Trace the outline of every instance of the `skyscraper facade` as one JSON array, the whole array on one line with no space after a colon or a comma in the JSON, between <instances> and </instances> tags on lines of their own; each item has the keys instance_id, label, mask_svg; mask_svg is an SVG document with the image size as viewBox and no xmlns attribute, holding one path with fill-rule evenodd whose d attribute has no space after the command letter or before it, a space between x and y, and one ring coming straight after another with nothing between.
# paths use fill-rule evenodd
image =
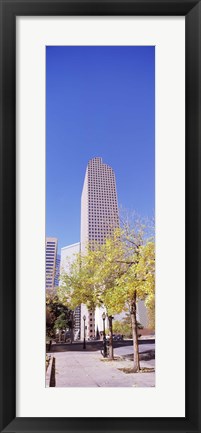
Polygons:
<instances>
[{"instance_id":1,"label":"skyscraper facade","mask_svg":"<svg viewBox=\"0 0 201 433\"><path fill-rule=\"evenodd\" d=\"M60 269L60 265L61 257L58 253L56 259L56 269L54 282L54 286L57 287L59 286Z\"/></svg>"},{"instance_id":2,"label":"skyscraper facade","mask_svg":"<svg viewBox=\"0 0 201 433\"><path fill-rule=\"evenodd\" d=\"M46 290L53 290L55 286L56 267L56 263L57 253L58 242L57 238L51 237L47 237L46 240Z\"/></svg>"},{"instance_id":3,"label":"skyscraper facade","mask_svg":"<svg viewBox=\"0 0 201 433\"><path fill-rule=\"evenodd\" d=\"M115 228L119 227L118 203L117 199L116 182L114 171L111 167L103 162L101 157L97 157L90 160L87 166L82 193L81 202L81 251L84 252L88 244L93 249L93 242L100 244L104 243L107 237L111 236ZM86 327L87 325L87 337L95 337L96 329L95 313L91 311L87 311L86 307L82 304L82 317L84 314L87 318Z\"/></svg>"},{"instance_id":4,"label":"skyscraper facade","mask_svg":"<svg viewBox=\"0 0 201 433\"><path fill-rule=\"evenodd\" d=\"M100 244L104 243L106 238L112 235L114 228L119 227L118 205L117 200L116 183L114 171L110 166L102 162L102 158L98 157L89 160L87 167L84 182L81 200L81 250L83 251L88 243L90 243L94 241Z\"/></svg>"}]
</instances>

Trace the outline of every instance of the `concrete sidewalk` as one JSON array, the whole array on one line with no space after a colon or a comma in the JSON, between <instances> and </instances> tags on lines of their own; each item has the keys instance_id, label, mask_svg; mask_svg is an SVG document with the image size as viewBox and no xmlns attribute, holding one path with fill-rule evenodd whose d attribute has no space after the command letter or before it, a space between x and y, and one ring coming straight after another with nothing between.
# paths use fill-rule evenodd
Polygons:
<instances>
[{"instance_id":1,"label":"concrete sidewalk","mask_svg":"<svg viewBox=\"0 0 201 433\"><path fill-rule=\"evenodd\" d=\"M155 372L135 373L131 373L127 374L119 370L122 368L132 368L132 360L129 359L129 356L132 352L132 348L116 348L113 354L117 357L117 360L111 361L103 358L100 352L92 352L84 351L65 352L51 353L55 357L56 375L55 373L56 387L155 387ZM155 363L153 359L146 361L141 361L140 363L141 367L153 368ZM139 351L144 352L146 348L141 347Z\"/></svg>"}]
</instances>

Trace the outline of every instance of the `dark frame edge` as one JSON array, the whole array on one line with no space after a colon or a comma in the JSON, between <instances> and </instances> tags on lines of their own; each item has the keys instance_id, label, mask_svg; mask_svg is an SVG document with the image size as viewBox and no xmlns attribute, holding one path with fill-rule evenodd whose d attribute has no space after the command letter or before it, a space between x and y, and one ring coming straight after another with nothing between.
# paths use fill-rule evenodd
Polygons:
<instances>
[{"instance_id":1,"label":"dark frame edge","mask_svg":"<svg viewBox=\"0 0 201 433\"><path fill-rule=\"evenodd\" d=\"M201 310L201 296L200 292L201 282L201 228L200 224L201 220L201 148L201 3L200 2L186 15L186 69L186 157L186 229L185 233L186 237L186 413L187 418L196 420L197 431L201 432L201 415L198 406L192 405L190 401L192 395L195 395L195 401L199 402L201 393L201 350L200 345L195 343L201 341L201 322L199 313ZM194 374L190 377L187 372L195 370L198 374L198 378ZM197 291L192 289L197 287ZM188 291L189 287L193 290ZM193 332L194 338L191 337Z\"/></svg>"},{"instance_id":2,"label":"dark frame edge","mask_svg":"<svg viewBox=\"0 0 201 433\"><path fill-rule=\"evenodd\" d=\"M2 129L3 118L3 105L2 98L0 98L0 155L0 243L2 242L3 224L2 218L2 214L3 186L3 135ZM3 45L3 35L2 26L3 18L2 7L2 3L0 3L0 88L2 93L3 84L2 67ZM0 432L3 427L3 420L2 422L3 414L3 390L1 386L0 391ZM1 289L3 283L2 279L3 259L3 251L0 247L0 287ZM3 367L3 363L2 356L0 356L0 383L2 383ZM0 289L0 318L2 317L2 294ZM0 322L0 333L1 343L3 340L3 331L2 322Z\"/></svg>"},{"instance_id":3,"label":"dark frame edge","mask_svg":"<svg viewBox=\"0 0 201 433\"><path fill-rule=\"evenodd\" d=\"M15 141L15 128L10 132L9 124L15 125L15 19L19 5L19 16L25 7L25 16L29 7L31 16L34 9L39 11L34 15L40 15L40 4L37 0L25 3L16 1L7 3L0 0L1 48L0 52L2 101L1 108L1 169L1 191L0 214L2 247L0 267L1 289L0 296L1 344L4 348L4 353L0 357L0 381L3 385L0 392L1 403L0 408L0 431L11 432L36 432L55 431L82 432L86 430L94 430L106 433L113 430L96 430L97 419L87 418L78 418L77 422L71 418L15 418L15 386L16 381L15 368L15 342L7 342L2 330L5 326L5 321L9 319L9 332L11 336L15 325L15 296L13 288L15 284L15 227L12 222L15 215L15 192L13 188L15 184L15 157L13 145ZM201 178L201 153L199 148L200 142L201 108L200 104L201 98L201 65L200 42L201 16L201 5L199 1L185 2L180 1L188 10L186 17L186 69L187 73L186 94L186 101L188 109L186 115L186 149L189 160L186 167L187 171L186 180L193 179L187 187L186 202L190 203L192 208L188 205L186 217L187 226L186 235L186 241L190 248L187 252L186 263L190 263L191 272L187 271L186 280L188 288L191 280L195 286L200 287L201 277L201 271L199 265L201 257L200 250L201 233L199 227L201 212L201 199L199 195ZM196 392L197 402L200 397L200 381L198 390L196 381L186 377L187 410L186 419L162 419L166 424L166 428L162 427L161 420L157 418L150 431L146 426L146 420L134 419L132 426L143 432L164 431L201 432L201 423L198 419L198 407L193 407L190 400L191 394ZM196 348L190 345L186 354L188 367L199 371L200 347ZM189 333L194 332L198 342L200 335L200 320L198 313L193 325L187 321L187 339L191 340ZM187 293L187 299L189 303L192 319L194 311L201 311L199 292L195 297ZM2 88L6 78L11 85L8 100L6 90ZM125 430L120 418L115 428L121 433ZM173 3L169 2L169 15L177 14ZM195 151L188 154L191 140ZM11 372L8 382L5 377L5 370ZM46 0L43 4L43 12L49 8ZM11 31L5 45L5 33ZM194 263L195 247L198 260ZM108 419L107 428L111 425L111 419ZM9 314L5 310L4 305L8 306ZM195 200L194 189L198 195ZM62 5L69 6L63 0ZM104 419L100 418L99 426ZM78 428L83 423L83 429ZM200 237L195 239L198 232ZM194 230L192 239L192 225ZM9 272L12 266L13 273ZM111 6L115 8L114 1ZM81 5L84 7L84 0ZM53 9L51 15L55 13ZM8 290L3 290L6 286Z\"/></svg>"},{"instance_id":4,"label":"dark frame edge","mask_svg":"<svg viewBox=\"0 0 201 433\"><path fill-rule=\"evenodd\" d=\"M15 15L6 14L5 4L1 0L0 4L1 44L0 54L1 74L1 110L0 114L1 118L1 180L0 184L1 188L0 201L0 225L1 251L0 274L0 323L1 321L0 332L1 355L0 358L0 380L1 386L0 403L0 427L1 429L15 417L16 395L16 374L15 370L16 360L16 340L15 336L16 320L16 295L15 291L16 281L16 263L15 265L16 233L15 223L16 217L16 195L15 191L16 175L16 168L15 164L16 158L15 133L15 48L14 44L15 38ZM10 30L5 41L5 29L8 25ZM10 338L6 337L7 330ZM9 93L7 86L9 82Z\"/></svg>"},{"instance_id":5,"label":"dark frame edge","mask_svg":"<svg viewBox=\"0 0 201 433\"><path fill-rule=\"evenodd\" d=\"M158 433L164 432L165 433L200 433L200 430L195 423L181 418L169 419L171 418L162 418L162 423L160 418L125 418L115 418L118 422L113 426L114 423L114 418L42 418L15 418L11 423L6 426L2 433L11 433L15 432L19 433L23 432L34 433L44 433L48 432L55 433L63 432L72 433L94 432L101 433L109 433L114 432L123 433L128 432L153 433L157 432ZM124 426L126 421L130 422L131 425L129 429ZM106 429L102 428L105 423ZM97 426L103 426L97 429ZM165 423L165 428L163 424L163 423ZM121 427L118 427L120 423ZM148 428L150 424L151 428Z\"/></svg>"}]
</instances>

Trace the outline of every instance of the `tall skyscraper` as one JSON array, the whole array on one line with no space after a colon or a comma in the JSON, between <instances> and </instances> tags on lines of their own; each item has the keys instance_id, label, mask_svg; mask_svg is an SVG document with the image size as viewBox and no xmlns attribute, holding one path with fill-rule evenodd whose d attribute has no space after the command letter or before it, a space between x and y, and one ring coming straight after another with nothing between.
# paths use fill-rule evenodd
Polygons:
<instances>
[{"instance_id":1,"label":"tall skyscraper","mask_svg":"<svg viewBox=\"0 0 201 433\"><path fill-rule=\"evenodd\" d=\"M58 242L57 238L49 237L47 237L46 240L46 289L49 290L53 290L55 286L56 266L57 250Z\"/></svg>"},{"instance_id":2,"label":"tall skyscraper","mask_svg":"<svg viewBox=\"0 0 201 433\"><path fill-rule=\"evenodd\" d=\"M104 243L107 237L111 236L115 228L119 227L119 221L117 195L115 175L113 169L108 165L102 162L102 157L97 157L89 160L87 167L84 182L81 200L81 251L84 252L88 244L93 248L93 242L100 244ZM87 337L94 337L96 332L95 316L94 312L88 312L85 306L82 304L82 316L86 314L87 320L86 324L87 328ZM83 333L81 329L81 336Z\"/></svg>"},{"instance_id":3,"label":"tall skyscraper","mask_svg":"<svg viewBox=\"0 0 201 433\"><path fill-rule=\"evenodd\" d=\"M116 186L115 175L113 169L108 165L102 162L102 158L98 157L89 160L87 167L84 182L81 200L81 249L83 252L86 246L94 241L100 244L104 243L106 238L112 234L115 228L119 226L118 208Z\"/></svg>"}]
</instances>

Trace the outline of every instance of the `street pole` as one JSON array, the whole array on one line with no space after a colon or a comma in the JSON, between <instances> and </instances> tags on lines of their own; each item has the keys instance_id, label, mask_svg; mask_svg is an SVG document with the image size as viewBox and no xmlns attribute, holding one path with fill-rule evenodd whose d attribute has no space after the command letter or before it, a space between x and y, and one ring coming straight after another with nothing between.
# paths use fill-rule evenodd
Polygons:
<instances>
[{"instance_id":1,"label":"street pole","mask_svg":"<svg viewBox=\"0 0 201 433\"><path fill-rule=\"evenodd\" d=\"M85 334L85 325L86 317L84 314L83 318L84 324L84 338L83 345L83 349L86 349L86 345Z\"/></svg>"},{"instance_id":2,"label":"street pole","mask_svg":"<svg viewBox=\"0 0 201 433\"><path fill-rule=\"evenodd\" d=\"M104 358L107 357L107 349L106 342L105 327L105 323L106 315L104 311L102 315L103 323L103 356Z\"/></svg>"}]
</instances>

